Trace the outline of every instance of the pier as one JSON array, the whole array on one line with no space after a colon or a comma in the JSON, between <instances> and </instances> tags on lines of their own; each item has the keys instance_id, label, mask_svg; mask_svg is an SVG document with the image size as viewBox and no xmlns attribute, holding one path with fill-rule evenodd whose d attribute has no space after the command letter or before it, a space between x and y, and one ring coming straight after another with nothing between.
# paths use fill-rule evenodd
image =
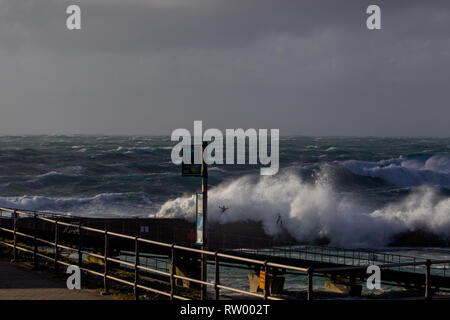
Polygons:
<instances>
[{"instance_id":1,"label":"pier","mask_svg":"<svg viewBox=\"0 0 450 320\"><path fill-rule=\"evenodd\" d=\"M70 265L78 265L85 276L95 277L102 282L102 292L108 292L112 285L118 284L131 290L136 299L146 294L165 299L200 299L200 288L208 288L208 294L202 299L222 299L230 296L272 300L293 299L316 299L330 292L346 295L361 295L361 286L370 275L365 271L369 265L378 265L382 271L381 281L383 285L395 286L414 292L416 298L430 299L437 293L441 295L450 292L450 260L424 260L406 256L363 250L313 246L296 243L291 239L275 239L264 234L257 222L228 226L212 225L208 231L209 245L207 250L202 250L195 246L192 236L194 225L183 220L169 219L95 219L80 217L71 217L39 212L0 208L0 244L14 261L28 261L34 266L44 265L57 272ZM200 263L202 255L206 256L210 277L205 281L200 280ZM226 281L235 272L244 272L248 277L241 277L238 283ZM304 282L294 290L291 282ZM244 238L226 231L231 231L248 235ZM324 282L324 288L320 289L317 284ZM260 237L250 237L256 234Z\"/></svg>"},{"instance_id":2,"label":"pier","mask_svg":"<svg viewBox=\"0 0 450 320\"><path fill-rule=\"evenodd\" d=\"M92 289L74 290L68 290L63 279L57 279L51 275L46 273L32 271L24 265L15 265L5 261L0 260L0 300L112 300L113 296L103 296L99 294L97 290Z\"/></svg>"}]
</instances>

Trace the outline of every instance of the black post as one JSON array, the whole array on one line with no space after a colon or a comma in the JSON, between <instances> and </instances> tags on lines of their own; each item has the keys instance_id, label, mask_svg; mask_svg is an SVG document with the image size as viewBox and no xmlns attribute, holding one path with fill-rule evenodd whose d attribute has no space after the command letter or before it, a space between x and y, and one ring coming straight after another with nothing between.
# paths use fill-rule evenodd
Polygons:
<instances>
[{"instance_id":1,"label":"black post","mask_svg":"<svg viewBox=\"0 0 450 320\"><path fill-rule=\"evenodd\" d=\"M139 263L139 244L138 237L135 237L135 264L134 266L135 270L134 289L134 294L135 300L138 300L139 296L139 293L137 285L138 285L139 275L139 267L138 269Z\"/></svg>"},{"instance_id":2,"label":"black post","mask_svg":"<svg viewBox=\"0 0 450 320\"><path fill-rule=\"evenodd\" d=\"M79 237L78 242L78 266L81 270L82 266L82 234L81 221L80 224L78 226L78 233Z\"/></svg>"},{"instance_id":3,"label":"black post","mask_svg":"<svg viewBox=\"0 0 450 320\"><path fill-rule=\"evenodd\" d=\"M13 241L13 262L15 262L16 261L18 257L17 244L17 213L16 209L13 213L14 224Z\"/></svg>"},{"instance_id":4,"label":"black post","mask_svg":"<svg viewBox=\"0 0 450 320\"><path fill-rule=\"evenodd\" d=\"M104 235L104 280L104 292L102 292L102 295L109 295L108 280L107 278L108 274L108 252L109 248L108 243L108 231L105 230Z\"/></svg>"},{"instance_id":5,"label":"black post","mask_svg":"<svg viewBox=\"0 0 450 320\"><path fill-rule=\"evenodd\" d=\"M170 283L171 287L170 292L170 299L173 300L173 298L175 291L175 284L176 286L174 275L176 274L175 251L174 244L172 244L171 249L171 262Z\"/></svg>"},{"instance_id":6,"label":"black post","mask_svg":"<svg viewBox=\"0 0 450 320\"><path fill-rule=\"evenodd\" d=\"M58 269L58 219L56 219L55 224L55 235L54 246L55 250L54 259L54 268L56 272Z\"/></svg>"},{"instance_id":7,"label":"black post","mask_svg":"<svg viewBox=\"0 0 450 320\"><path fill-rule=\"evenodd\" d=\"M313 299L313 267L309 267L307 270L308 278L308 287L307 296L307 300L309 300L309 301Z\"/></svg>"},{"instance_id":8,"label":"black post","mask_svg":"<svg viewBox=\"0 0 450 320\"><path fill-rule=\"evenodd\" d=\"M217 253L216 251L214 255L215 259L215 286L214 284L215 292L215 300L219 300L220 298L220 290L218 287L218 286L220 283L220 274L219 276L220 268L220 263L218 259Z\"/></svg>"},{"instance_id":9,"label":"black post","mask_svg":"<svg viewBox=\"0 0 450 320\"><path fill-rule=\"evenodd\" d=\"M208 142L203 142L202 145L202 187L204 206L204 215L203 219L204 229L204 233L203 244L201 248L203 250L207 250L207 211L208 189L208 169L204 159L204 152ZM201 280L205 282L207 281L207 255L203 253L201 255ZM201 283L201 300L206 300L207 296L207 286Z\"/></svg>"},{"instance_id":10,"label":"black post","mask_svg":"<svg viewBox=\"0 0 450 320\"><path fill-rule=\"evenodd\" d=\"M264 285L264 300L266 300L268 299L269 291L269 287L268 285L269 281L268 268L267 264L268 262L267 259L264 263L264 270L265 274Z\"/></svg>"},{"instance_id":11,"label":"black post","mask_svg":"<svg viewBox=\"0 0 450 320\"><path fill-rule=\"evenodd\" d=\"M38 249L37 242L37 215L35 212L33 219L33 223L34 235L33 239L34 243L33 258L33 263L35 268L39 267L38 266L38 262L37 253Z\"/></svg>"},{"instance_id":12,"label":"black post","mask_svg":"<svg viewBox=\"0 0 450 320\"><path fill-rule=\"evenodd\" d=\"M426 260L426 274L425 293L425 297L428 301L429 300L432 298L431 285L431 260L427 259L429 260Z\"/></svg>"}]
</instances>

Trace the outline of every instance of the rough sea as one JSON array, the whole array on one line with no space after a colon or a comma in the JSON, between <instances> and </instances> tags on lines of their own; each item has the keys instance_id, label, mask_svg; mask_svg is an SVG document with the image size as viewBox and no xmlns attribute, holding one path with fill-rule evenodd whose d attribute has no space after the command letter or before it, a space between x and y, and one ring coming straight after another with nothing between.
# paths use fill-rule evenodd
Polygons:
<instances>
[{"instance_id":1,"label":"rough sea","mask_svg":"<svg viewBox=\"0 0 450 320\"><path fill-rule=\"evenodd\" d=\"M260 176L260 165L219 165L210 167L209 219L218 222L227 222L251 220L261 221L267 233L275 235L280 232L288 232L300 241L326 236L335 245L383 246L394 235L400 232L421 228L448 238L450 234L450 138L389 138L281 137L280 142L280 172L274 176ZM171 149L175 142L170 142L170 137L122 136L1 136L0 141L0 206L4 207L54 212L80 216L111 217L175 217L193 220L195 203L193 194L201 189L200 178L181 176L181 168L171 163ZM219 206L230 208L222 215ZM282 216L283 228L277 222L278 216Z\"/></svg>"}]
</instances>

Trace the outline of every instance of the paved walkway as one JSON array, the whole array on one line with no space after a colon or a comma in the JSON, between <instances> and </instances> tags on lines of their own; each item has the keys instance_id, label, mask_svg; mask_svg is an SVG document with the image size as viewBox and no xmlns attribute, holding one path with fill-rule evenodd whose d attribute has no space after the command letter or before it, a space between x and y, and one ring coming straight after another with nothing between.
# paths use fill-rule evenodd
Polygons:
<instances>
[{"instance_id":1,"label":"paved walkway","mask_svg":"<svg viewBox=\"0 0 450 320\"><path fill-rule=\"evenodd\" d=\"M0 300L108 300L115 299L111 296L101 296L98 291L90 289L74 290L67 289L64 279L59 279L46 272L35 271L19 264L12 264L7 261L0 260Z\"/></svg>"}]
</instances>

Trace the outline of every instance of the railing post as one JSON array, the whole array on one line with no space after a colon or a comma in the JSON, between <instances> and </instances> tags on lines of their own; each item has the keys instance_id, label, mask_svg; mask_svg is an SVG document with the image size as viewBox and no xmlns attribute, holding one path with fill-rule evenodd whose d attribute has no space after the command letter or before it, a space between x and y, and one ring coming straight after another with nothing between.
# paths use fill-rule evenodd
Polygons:
<instances>
[{"instance_id":1,"label":"railing post","mask_svg":"<svg viewBox=\"0 0 450 320\"><path fill-rule=\"evenodd\" d=\"M171 247L171 259L170 286L171 286L170 293L170 299L173 300L173 298L175 291L175 279L174 277L176 268L175 257L175 251L174 244L172 244Z\"/></svg>"},{"instance_id":2,"label":"railing post","mask_svg":"<svg viewBox=\"0 0 450 320\"><path fill-rule=\"evenodd\" d=\"M218 287L218 286L220 283L220 274L219 276L220 268L220 263L217 254L219 253L215 252L214 256L215 260L215 282L214 286L215 292L215 300L219 300L220 296L220 290Z\"/></svg>"},{"instance_id":3,"label":"railing post","mask_svg":"<svg viewBox=\"0 0 450 320\"><path fill-rule=\"evenodd\" d=\"M34 243L33 258L33 263L35 268L39 267L38 266L38 262L37 253L38 249L37 242L37 215L35 212L33 219L33 224L34 234L33 239Z\"/></svg>"},{"instance_id":4,"label":"railing post","mask_svg":"<svg viewBox=\"0 0 450 320\"><path fill-rule=\"evenodd\" d=\"M138 300L139 296L139 293L137 285L138 285L139 275L139 267L138 269L139 263L139 244L138 237L135 237L135 264L134 266L135 270L134 289L134 294L135 300Z\"/></svg>"},{"instance_id":5,"label":"railing post","mask_svg":"<svg viewBox=\"0 0 450 320\"><path fill-rule=\"evenodd\" d=\"M429 300L432 298L431 285L431 260L427 259L429 260L426 260L426 273L425 292L425 297L428 301Z\"/></svg>"},{"instance_id":6,"label":"railing post","mask_svg":"<svg viewBox=\"0 0 450 320\"><path fill-rule=\"evenodd\" d=\"M108 272L108 252L109 248L108 243L108 232L109 231L105 230L104 235L104 280L104 292L101 294L105 295L109 295L108 278L107 280Z\"/></svg>"},{"instance_id":7,"label":"railing post","mask_svg":"<svg viewBox=\"0 0 450 320\"><path fill-rule=\"evenodd\" d=\"M54 243L54 247L55 251L54 256L54 267L55 271L58 271L58 220L56 217L55 224L55 228Z\"/></svg>"},{"instance_id":8,"label":"railing post","mask_svg":"<svg viewBox=\"0 0 450 320\"><path fill-rule=\"evenodd\" d=\"M82 233L81 222L79 222L80 224L78 226L78 234L79 236L78 241L78 266L81 270L82 266Z\"/></svg>"},{"instance_id":9,"label":"railing post","mask_svg":"<svg viewBox=\"0 0 450 320\"><path fill-rule=\"evenodd\" d=\"M14 210L13 215L14 223L13 240L13 262L15 262L16 261L18 257L17 242L17 212L18 211Z\"/></svg>"},{"instance_id":10,"label":"railing post","mask_svg":"<svg viewBox=\"0 0 450 320\"><path fill-rule=\"evenodd\" d=\"M307 296L307 300L309 301L313 299L313 274L314 272L313 267L309 267L307 270L308 278L308 285Z\"/></svg>"},{"instance_id":11,"label":"railing post","mask_svg":"<svg viewBox=\"0 0 450 320\"><path fill-rule=\"evenodd\" d=\"M267 266L268 260L264 261L264 270L265 274L264 289L264 300L267 300L269 295L270 287L268 285L269 281L268 268L268 264Z\"/></svg>"}]
</instances>

